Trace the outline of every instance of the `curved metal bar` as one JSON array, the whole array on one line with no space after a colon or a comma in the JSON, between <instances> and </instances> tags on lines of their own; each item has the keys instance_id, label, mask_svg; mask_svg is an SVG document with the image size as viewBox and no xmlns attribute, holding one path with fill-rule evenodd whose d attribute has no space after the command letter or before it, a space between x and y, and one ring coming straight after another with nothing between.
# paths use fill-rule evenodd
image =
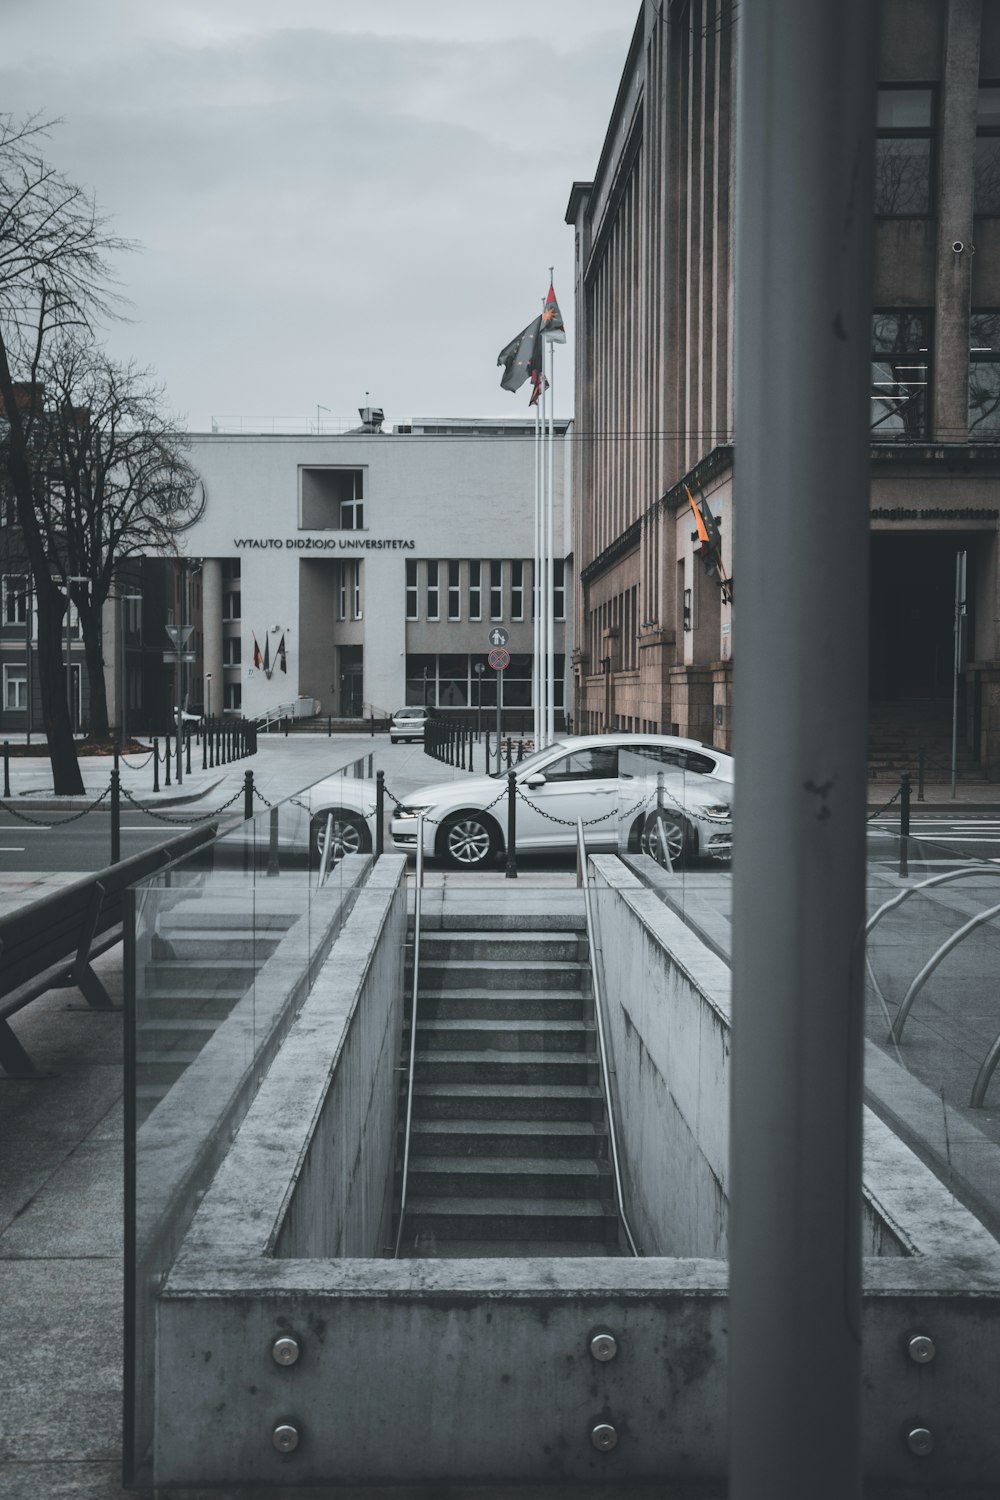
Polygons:
<instances>
[{"instance_id":1,"label":"curved metal bar","mask_svg":"<svg viewBox=\"0 0 1000 1500\"><path fill-rule=\"evenodd\" d=\"M970 1107L975 1108L983 1107L987 1090L993 1074L1000 1059L1000 1035L999 1033L983 1060L977 1075L970 1098Z\"/></svg>"},{"instance_id":2,"label":"curved metal bar","mask_svg":"<svg viewBox=\"0 0 1000 1500\"><path fill-rule=\"evenodd\" d=\"M407 1194L414 1084L421 928L421 904L423 877L423 811L418 815L415 882L414 943L413 949L410 1039L404 1143L399 1216L393 1258L399 1258L402 1237Z\"/></svg>"},{"instance_id":3,"label":"curved metal bar","mask_svg":"<svg viewBox=\"0 0 1000 1500\"><path fill-rule=\"evenodd\" d=\"M582 871L582 879L594 990L599 1058L607 1108L609 1139L615 1194L622 1226L633 1256L640 1254L631 1231L624 1206L610 1079L603 1014L604 998L596 956L595 932L584 834L582 820L577 819L577 838L578 866Z\"/></svg>"},{"instance_id":4,"label":"curved metal bar","mask_svg":"<svg viewBox=\"0 0 1000 1500\"><path fill-rule=\"evenodd\" d=\"M1000 867L986 864L974 867L965 867L959 870L941 873L927 878L899 892L877 910L867 922L865 932L866 938L884 915L915 893L933 886L941 885L972 876L991 875L1000 877Z\"/></svg>"},{"instance_id":5,"label":"curved metal bar","mask_svg":"<svg viewBox=\"0 0 1000 1500\"><path fill-rule=\"evenodd\" d=\"M889 1038L898 1043L907 1018L916 997L923 985L943 959L969 934L984 923L1000 913L1000 903L979 913L967 922L944 942L914 978L902 1002L890 1029Z\"/></svg>"}]
</instances>

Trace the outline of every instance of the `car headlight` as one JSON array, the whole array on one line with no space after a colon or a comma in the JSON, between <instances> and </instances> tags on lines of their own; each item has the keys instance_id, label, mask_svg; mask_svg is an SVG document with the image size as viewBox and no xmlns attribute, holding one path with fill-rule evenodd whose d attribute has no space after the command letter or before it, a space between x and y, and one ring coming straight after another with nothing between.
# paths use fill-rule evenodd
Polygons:
<instances>
[{"instance_id":1,"label":"car headlight","mask_svg":"<svg viewBox=\"0 0 1000 1500\"><path fill-rule=\"evenodd\" d=\"M732 816L732 811L731 806L724 804L715 804L702 807L702 812L707 817L718 820L729 820Z\"/></svg>"},{"instance_id":2,"label":"car headlight","mask_svg":"<svg viewBox=\"0 0 1000 1500\"><path fill-rule=\"evenodd\" d=\"M396 816L403 818L416 818L429 810L429 805L417 805L407 804L405 805L399 805L396 810Z\"/></svg>"}]
</instances>

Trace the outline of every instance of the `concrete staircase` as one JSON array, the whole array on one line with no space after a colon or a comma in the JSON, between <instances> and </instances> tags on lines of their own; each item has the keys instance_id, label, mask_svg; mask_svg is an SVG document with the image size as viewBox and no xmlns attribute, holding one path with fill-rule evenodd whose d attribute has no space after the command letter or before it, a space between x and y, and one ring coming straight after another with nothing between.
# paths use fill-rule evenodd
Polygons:
<instances>
[{"instance_id":1,"label":"concrete staircase","mask_svg":"<svg viewBox=\"0 0 1000 1500\"><path fill-rule=\"evenodd\" d=\"M577 921L560 930L505 929L487 913L463 917L469 925L422 932L413 1121L402 1256L612 1256L620 1252L590 993L586 935ZM405 1115L405 1071L397 1157L397 1213ZM409 1061L409 1031L404 1038L404 1063Z\"/></svg>"}]
</instances>

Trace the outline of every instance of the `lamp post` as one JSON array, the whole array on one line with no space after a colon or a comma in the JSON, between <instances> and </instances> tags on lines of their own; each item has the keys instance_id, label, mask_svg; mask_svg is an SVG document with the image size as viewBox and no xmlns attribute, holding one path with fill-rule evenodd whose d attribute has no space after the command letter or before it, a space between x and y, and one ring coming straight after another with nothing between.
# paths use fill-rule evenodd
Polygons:
<instances>
[{"instance_id":1,"label":"lamp post","mask_svg":"<svg viewBox=\"0 0 1000 1500\"><path fill-rule=\"evenodd\" d=\"M482 735L481 722L482 700L482 676L485 669L484 663L478 662L473 665L477 680L477 741L481 739Z\"/></svg>"},{"instance_id":2,"label":"lamp post","mask_svg":"<svg viewBox=\"0 0 1000 1500\"><path fill-rule=\"evenodd\" d=\"M212 673L205 673L205 688L206 692L205 715L207 720L211 721L211 699Z\"/></svg>"}]
</instances>

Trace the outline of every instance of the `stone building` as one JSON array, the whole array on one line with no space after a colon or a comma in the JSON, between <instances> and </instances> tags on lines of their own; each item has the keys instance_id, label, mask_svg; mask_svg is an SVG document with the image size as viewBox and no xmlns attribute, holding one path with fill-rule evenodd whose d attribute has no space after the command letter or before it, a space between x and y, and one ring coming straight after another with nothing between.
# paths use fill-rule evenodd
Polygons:
<instances>
[{"instance_id":1,"label":"stone building","mask_svg":"<svg viewBox=\"0 0 1000 1500\"><path fill-rule=\"evenodd\" d=\"M575 228L576 408L573 504L578 578L573 665L577 720L583 728L672 729L732 749L731 682L740 611L699 559L700 539L687 491L718 521L723 568L739 598L739 485L734 469L733 322L737 11L725 0L642 5L594 180L574 183L565 217ZM924 743L931 757L943 757L951 733L957 591L964 601L959 678L959 739L967 757L984 765L1000 759L1000 582L997 565L1000 462L1000 7L975 0L881 0L872 331L871 568L844 582L849 592L870 588L872 750ZM768 350L760 350L760 379L767 380Z\"/></svg>"}]
</instances>

